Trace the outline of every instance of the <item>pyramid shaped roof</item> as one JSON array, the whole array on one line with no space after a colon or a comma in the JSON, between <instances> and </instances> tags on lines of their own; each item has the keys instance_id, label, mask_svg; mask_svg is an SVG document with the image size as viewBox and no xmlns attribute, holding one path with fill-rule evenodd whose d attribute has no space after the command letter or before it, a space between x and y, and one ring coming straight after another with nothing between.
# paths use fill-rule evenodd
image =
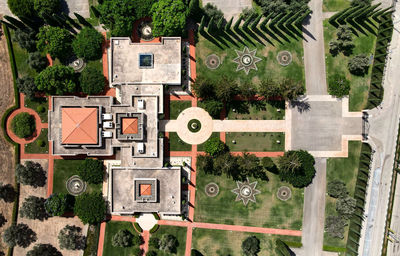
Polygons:
<instances>
[{"instance_id":1,"label":"pyramid shaped roof","mask_svg":"<svg viewBox=\"0 0 400 256\"><path fill-rule=\"evenodd\" d=\"M76 108L62 108L62 144L98 144L98 108L82 108L78 107Z\"/></svg>"},{"instance_id":2,"label":"pyramid shaped roof","mask_svg":"<svg viewBox=\"0 0 400 256\"><path fill-rule=\"evenodd\" d=\"M138 118L123 118L122 121L122 134L137 134L138 132Z\"/></svg>"}]
</instances>

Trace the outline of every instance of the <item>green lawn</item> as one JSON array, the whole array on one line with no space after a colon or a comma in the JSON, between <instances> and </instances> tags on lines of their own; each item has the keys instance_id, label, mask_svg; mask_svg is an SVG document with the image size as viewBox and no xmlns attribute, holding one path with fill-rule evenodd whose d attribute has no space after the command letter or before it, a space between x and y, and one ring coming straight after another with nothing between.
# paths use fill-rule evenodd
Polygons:
<instances>
[{"instance_id":1,"label":"green lawn","mask_svg":"<svg viewBox=\"0 0 400 256\"><path fill-rule=\"evenodd\" d=\"M242 101L234 101L230 110L228 114L228 119L233 120L231 119L256 120L283 120L285 115L285 101L254 101L250 102Z\"/></svg>"},{"instance_id":2,"label":"green lawn","mask_svg":"<svg viewBox=\"0 0 400 256\"><path fill-rule=\"evenodd\" d=\"M266 152L270 152L285 151L285 134L276 132L277 133L246 132L226 132L226 143L231 151L255 151L259 152L261 151ZM280 144L277 143L278 139L280 142ZM234 145L233 141L237 142Z\"/></svg>"},{"instance_id":3,"label":"green lawn","mask_svg":"<svg viewBox=\"0 0 400 256\"><path fill-rule=\"evenodd\" d=\"M169 150L172 151L191 151L192 147L191 145L186 143L180 139L176 132L170 132L168 142L169 140Z\"/></svg>"},{"instance_id":4,"label":"green lawn","mask_svg":"<svg viewBox=\"0 0 400 256\"><path fill-rule=\"evenodd\" d=\"M344 182L347 186L350 195L353 196L354 194L359 164L359 161L362 142L349 142L349 158L329 158L327 162L327 183L334 180L340 180ZM344 239L334 238L325 233L324 238L324 245L346 248L348 229L348 225L345 229L345 235ZM332 215L337 215L335 206L337 200L327 195L326 196L326 202L325 217Z\"/></svg>"},{"instance_id":5,"label":"green lawn","mask_svg":"<svg viewBox=\"0 0 400 256\"><path fill-rule=\"evenodd\" d=\"M293 39L289 42L282 40L283 45L273 40L274 45L263 40L264 45L252 39L252 43L246 40L245 42L249 50L257 50L256 56L262 59L257 65L258 70L251 70L247 76L243 70L236 72L237 66L233 61L237 56L236 50L243 51L245 45L241 43L236 43L236 45L229 41L225 40L227 45L222 44L222 49L214 43L200 35L199 40L196 45L197 75L207 77L213 80L217 80L224 76L228 76L236 80L240 83L246 82L258 84L260 80L268 79L272 78L277 79L287 78L304 83L304 67L302 59L303 55L303 45L301 40L297 41ZM292 63L285 67L280 65L276 59L278 52L284 50L288 50L292 55L293 59ZM221 59L221 64L216 70L210 70L205 64L206 57L212 54L216 54Z\"/></svg>"},{"instance_id":6,"label":"green lawn","mask_svg":"<svg viewBox=\"0 0 400 256\"><path fill-rule=\"evenodd\" d=\"M36 154L47 154L49 149L48 138L48 129L42 129L40 134L36 140L31 143L25 145L25 153ZM45 145L41 147L37 143L38 140L43 140L41 141L45 142Z\"/></svg>"},{"instance_id":7,"label":"green lawn","mask_svg":"<svg viewBox=\"0 0 400 256\"><path fill-rule=\"evenodd\" d=\"M41 119L42 124L43 123L47 123L48 121L48 98L46 97L42 97L40 98L35 98L31 100L27 98L25 98L25 107L32 109L38 113ZM44 111L40 112L38 111L38 107L41 106L44 108Z\"/></svg>"},{"instance_id":8,"label":"green lawn","mask_svg":"<svg viewBox=\"0 0 400 256\"><path fill-rule=\"evenodd\" d=\"M106 224L106 226L105 237L103 251L103 256L112 256L116 255L121 256L133 256L133 254L131 254L132 250L135 247L126 247L128 248L120 247L113 247L112 244L112 238L118 231L122 229L126 229L128 230L133 234L137 234L131 222L123 222L111 221Z\"/></svg>"},{"instance_id":9,"label":"green lawn","mask_svg":"<svg viewBox=\"0 0 400 256\"><path fill-rule=\"evenodd\" d=\"M169 109L170 111L170 115L169 119L174 120L175 118L176 120L178 116L184 109L189 108L192 106L192 102L190 101L181 101L179 100L177 101L173 100L175 101L170 101Z\"/></svg>"},{"instance_id":10,"label":"green lawn","mask_svg":"<svg viewBox=\"0 0 400 256\"><path fill-rule=\"evenodd\" d=\"M326 12L335 12L343 10L351 6L351 1L347 0L323 0L323 11Z\"/></svg>"},{"instance_id":11,"label":"green lawn","mask_svg":"<svg viewBox=\"0 0 400 256\"><path fill-rule=\"evenodd\" d=\"M176 237L178 241L178 243L177 252L172 254L164 252L165 251L157 250L156 248L150 247L149 250L156 250L158 256L162 256L175 255L184 256L185 254L186 240L187 233L187 229L186 227L166 226L160 226L156 233L152 234L151 233L151 237L156 237L160 239L161 238L163 234L170 234Z\"/></svg>"},{"instance_id":12,"label":"green lawn","mask_svg":"<svg viewBox=\"0 0 400 256\"><path fill-rule=\"evenodd\" d=\"M200 151L205 151L204 145L205 147L205 142L201 144L198 144L197 150ZM220 133L217 132L213 132L210 137L209 139L215 137L220 138Z\"/></svg>"},{"instance_id":13,"label":"green lawn","mask_svg":"<svg viewBox=\"0 0 400 256\"><path fill-rule=\"evenodd\" d=\"M76 175L77 175L77 170L78 166L85 160L71 160L59 159L55 159L54 162L54 166L53 189L53 193L68 193L67 189L66 188L66 182L71 176ZM87 193L94 192L101 192L102 190L102 184L87 184L87 188L86 191Z\"/></svg>"},{"instance_id":14,"label":"green lawn","mask_svg":"<svg viewBox=\"0 0 400 256\"><path fill-rule=\"evenodd\" d=\"M27 76L34 77L36 76L37 72L29 66L27 62L29 55L29 53L24 49L22 49L16 41L13 41L12 45L15 56L16 65L17 65L18 76L21 77ZM15 38L14 37L15 32L12 30L10 30L11 38Z\"/></svg>"},{"instance_id":15,"label":"green lawn","mask_svg":"<svg viewBox=\"0 0 400 256\"><path fill-rule=\"evenodd\" d=\"M301 242L301 237L283 236L264 234L241 232L235 232L229 231L219 230L201 229L197 228L193 229L192 248L197 250L204 255L243 255L241 247L242 242L249 236L255 235L260 241L260 252L256 255L261 256L275 256L275 240L279 238L285 241Z\"/></svg>"},{"instance_id":16,"label":"green lawn","mask_svg":"<svg viewBox=\"0 0 400 256\"><path fill-rule=\"evenodd\" d=\"M330 75L339 73L344 74L351 82L350 98L349 99L350 107L349 105L350 111L360 111L364 109L367 104L368 92L369 88L372 65L369 70L368 74L363 77L351 75L347 68L349 59L356 55L363 53L367 54L369 56L375 53L374 52L376 37L369 33L367 36L360 33L358 37L353 35L353 40L355 47L351 56L347 57L342 54L340 54L334 57L329 53L329 42L336 39L336 28L329 24L328 20L324 20L324 27L325 50L326 58L326 64L327 80Z\"/></svg>"},{"instance_id":17,"label":"green lawn","mask_svg":"<svg viewBox=\"0 0 400 256\"><path fill-rule=\"evenodd\" d=\"M103 68L102 59L97 60L89 61L88 60L87 67L92 67L98 70L102 73L103 73Z\"/></svg>"},{"instance_id":18,"label":"green lawn","mask_svg":"<svg viewBox=\"0 0 400 256\"><path fill-rule=\"evenodd\" d=\"M195 222L201 222L216 223L278 228L287 228L300 230L302 226L303 206L303 189L297 189L286 183L280 181L279 177L271 173L267 173L269 181L264 181L259 179L249 178L250 182L259 181L256 188L262 192L256 196L256 203L250 201L246 207L241 201L235 201L236 195L231 190L237 187L236 182L224 175L218 176L204 174L203 172L197 172ZM282 186L287 186L291 188L292 192L292 197L285 202L280 200L276 197L277 189ZM204 190L206 185L211 182L215 182L219 187L219 194L215 197L208 197Z\"/></svg>"}]
</instances>

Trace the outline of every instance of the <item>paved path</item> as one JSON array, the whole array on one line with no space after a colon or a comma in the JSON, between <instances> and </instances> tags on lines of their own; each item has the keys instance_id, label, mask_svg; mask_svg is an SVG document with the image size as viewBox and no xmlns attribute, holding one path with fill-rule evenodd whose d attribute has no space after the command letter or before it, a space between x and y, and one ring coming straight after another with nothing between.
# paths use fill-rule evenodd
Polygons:
<instances>
[{"instance_id":1,"label":"paved path","mask_svg":"<svg viewBox=\"0 0 400 256\"><path fill-rule=\"evenodd\" d=\"M309 5L312 11L311 19L307 19L303 22L304 26L303 33L305 40L303 41L304 55L305 75L307 95L326 95L327 93L325 62L325 53L324 46L323 27L322 0L310 0Z\"/></svg>"},{"instance_id":2,"label":"paved path","mask_svg":"<svg viewBox=\"0 0 400 256\"><path fill-rule=\"evenodd\" d=\"M315 166L316 170L316 175L313 180L312 184L305 188L304 198L303 224L302 229L303 233L302 240L303 247L302 252L299 256L318 256L322 255L323 240L324 234L325 205L326 176L326 158L316 158L316 162Z\"/></svg>"}]
</instances>

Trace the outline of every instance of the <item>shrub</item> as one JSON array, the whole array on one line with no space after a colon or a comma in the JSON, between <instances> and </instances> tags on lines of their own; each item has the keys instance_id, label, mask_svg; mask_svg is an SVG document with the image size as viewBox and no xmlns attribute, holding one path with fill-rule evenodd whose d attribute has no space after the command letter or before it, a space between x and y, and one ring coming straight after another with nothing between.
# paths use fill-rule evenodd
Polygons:
<instances>
[{"instance_id":1,"label":"shrub","mask_svg":"<svg viewBox=\"0 0 400 256\"><path fill-rule=\"evenodd\" d=\"M149 232L151 233L151 234L156 232L159 228L160 226L157 224L155 225L151 228Z\"/></svg>"},{"instance_id":2,"label":"shrub","mask_svg":"<svg viewBox=\"0 0 400 256\"><path fill-rule=\"evenodd\" d=\"M366 74L368 72L369 62L369 58L364 54L360 54L350 59L348 64L348 68L351 74L358 76L362 76Z\"/></svg>"},{"instance_id":3,"label":"shrub","mask_svg":"<svg viewBox=\"0 0 400 256\"><path fill-rule=\"evenodd\" d=\"M345 197L343 197L338 199L336 203L336 209L339 215L345 219L350 219L354 212L356 207L356 200L353 198L349 196Z\"/></svg>"},{"instance_id":4,"label":"shrub","mask_svg":"<svg viewBox=\"0 0 400 256\"><path fill-rule=\"evenodd\" d=\"M212 118L219 119L221 116L221 111L223 110L224 104L220 101L219 101L211 99L210 100L206 100L201 102L205 110L209 113Z\"/></svg>"},{"instance_id":5,"label":"shrub","mask_svg":"<svg viewBox=\"0 0 400 256\"><path fill-rule=\"evenodd\" d=\"M149 247L153 247L157 249L159 249L159 247L160 239L159 239L156 237L150 237L149 242Z\"/></svg>"},{"instance_id":6,"label":"shrub","mask_svg":"<svg viewBox=\"0 0 400 256\"><path fill-rule=\"evenodd\" d=\"M220 21L222 18L225 24L226 22L225 18L224 20L224 15L222 11L215 6L215 5L211 3L207 3L204 7L204 13L209 21L212 17L214 21Z\"/></svg>"},{"instance_id":7,"label":"shrub","mask_svg":"<svg viewBox=\"0 0 400 256\"><path fill-rule=\"evenodd\" d=\"M170 234L163 234L160 240L159 247L159 249L169 253L176 253L176 249L178 245L178 241L176 237Z\"/></svg>"},{"instance_id":8,"label":"shrub","mask_svg":"<svg viewBox=\"0 0 400 256\"><path fill-rule=\"evenodd\" d=\"M134 222L134 226L137 232L141 233L143 230L137 222Z\"/></svg>"},{"instance_id":9,"label":"shrub","mask_svg":"<svg viewBox=\"0 0 400 256\"><path fill-rule=\"evenodd\" d=\"M227 148L225 144L218 138L214 137L212 137L205 142L205 152L214 157L223 154L225 151L226 153Z\"/></svg>"},{"instance_id":10,"label":"shrub","mask_svg":"<svg viewBox=\"0 0 400 256\"><path fill-rule=\"evenodd\" d=\"M17 16L19 17L23 16L24 17L30 17L34 15L34 4L33 0L7 0L8 6L12 13Z\"/></svg>"},{"instance_id":11,"label":"shrub","mask_svg":"<svg viewBox=\"0 0 400 256\"><path fill-rule=\"evenodd\" d=\"M39 187L43 187L46 183L46 174L41 165L38 163L30 161L26 161L28 162L25 162L25 166L21 164L17 164L16 169L15 175L19 183L26 185L29 185L35 188Z\"/></svg>"},{"instance_id":12,"label":"shrub","mask_svg":"<svg viewBox=\"0 0 400 256\"><path fill-rule=\"evenodd\" d=\"M26 200L23 202L21 207L19 211L21 217L29 219L37 219L42 221L48 217L44 204L45 204L45 199L40 197L41 198L34 196L30 196L24 199Z\"/></svg>"},{"instance_id":13,"label":"shrub","mask_svg":"<svg viewBox=\"0 0 400 256\"><path fill-rule=\"evenodd\" d=\"M259 239L255 236L249 236L243 241L241 247L244 255L247 256L256 256L257 254L260 250L260 243Z\"/></svg>"},{"instance_id":14,"label":"shrub","mask_svg":"<svg viewBox=\"0 0 400 256\"><path fill-rule=\"evenodd\" d=\"M313 156L306 151L302 150L296 151L289 151L285 152L284 156L280 157L278 162L279 170L279 175L281 179L290 183L295 187L300 188L308 186L312 181L315 175L315 170L314 165L315 161Z\"/></svg>"},{"instance_id":15,"label":"shrub","mask_svg":"<svg viewBox=\"0 0 400 256\"><path fill-rule=\"evenodd\" d=\"M101 193L87 193L81 195L77 197L74 207L74 212L81 220L85 224L90 223L88 224L93 224L101 222L104 218L106 210L106 205Z\"/></svg>"},{"instance_id":16,"label":"shrub","mask_svg":"<svg viewBox=\"0 0 400 256\"><path fill-rule=\"evenodd\" d=\"M151 9L152 14L153 26L153 32L154 36L179 36L183 35L185 28L187 15L188 13L187 7L182 0L160 0L154 3ZM173 13L175 15L170 15Z\"/></svg>"},{"instance_id":17,"label":"shrub","mask_svg":"<svg viewBox=\"0 0 400 256\"><path fill-rule=\"evenodd\" d=\"M23 93L28 99L33 99L37 90L37 87L35 83L33 78L28 76L25 76L21 78L18 78L16 82L19 92Z\"/></svg>"},{"instance_id":18,"label":"shrub","mask_svg":"<svg viewBox=\"0 0 400 256\"><path fill-rule=\"evenodd\" d=\"M51 216L62 216L66 211L71 210L72 211L74 198L69 195L60 193L53 193L50 197L46 199L45 204L45 209L47 213Z\"/></svg>"},{"instance_id":19,"label":"shrub","mask_svg":"<svg viewBox=\"0 0 400 256\"><path fill-rule=\"evenodd\" d=\"M98 160L86 158L78 167L77 172L78 170L78 175L85 181L89 183L96 184L102 183L103 181L104 169L103 161L102 160Z\"/></svg>"},{"instance_id":20,"label":"shrub","mask_svg":"<svg viewBox=\"0 0 400 256\"><path fill-rule=\"evenodd\" d=\"M348 194L347 189L345 183L339 180L332 180L334 181L330 181L327 185L327 191L328 195L334 198L344 197Z\"/></svg>"},{"instance_id":21,"label":"shrub","mask_svg":"<svg viewBox=\"0 0 400 256\"><path fill-rule=\"evenodd\" d=\"M72 43L72 47L74 52L77 56L86 60L95 60L101 58L102 54L102 45L104 38L101 33L94 29L89 27L85 27L79 32L75 38Z\"/></svg>"},{"instance_id":22,"label":"shrub","mask_svg":"<svg viewBox=\"0 0 400 256\"><path fill-rule=\"evenodd\" d=\"M4 184L0 182L0 199L4 200L6 202L13 202L17 194L12 185L10 184L8 184L4 185Z\"/></svg>"},{"instance_id":23,"label":"shrub","mask_svg":"<svg viewBox=\"0 0 400 256\"><path fill-rule=\"evenodd\" d=\"M17 245L24 248L27 248L31 243L36 241L37 239L36 233L25 224L20 223L18 224L14 224L4 231L3 236L3 241L10 247L14 247Z\"/></svg>"},{"instance_id":24,"label":"shrub","mask_svg":"<svg viewBox=\"0 0 400 256\"><path fill-rule=\"evenodd\" d=\"M54 94L61 95L67 93L71 93L75 91L76 85L74 79L75 74L73 68L61 65L57 65L53 66L49 66L38 74L35 79L35 83L37 86L38 90L43 91L50 94Z\"/></svg>"},{"instance_id":25,"label":"shrub","mask_svg":"<svg viewBox=\"0 0 400 256\"><path fill-rule=\"evenodd\" d=\"M275 252L280 256L290 256L294 254L291 250L287 244L280 239L279 238L275 240Z\"/></svg>"},{"instance_id":26,"label":"shrub","mask_svg":"<svg viewBox=\"0 0 400 256\"><path fill-rule=\"evenodd\" d=\"M71 54L71 45L73 37L69 31L65 29L57 27L45 26L46 27L41 27L37 36L37 47L40 51L44 51L50 54L52 58L58 58L64 60L68 58Z\"/></svg>"},{"instance_id":27,"label":"shrub","mask_svg":"<svg viewBox=\"0 0 400 256\"><path fill-rule=\"evenodd\" d=\"M48 65L48 59L39 52L35 51L36 52L29 53L29 56L27 62L29 66L39 72L46 68Z\"/></svg>"},{"instance_id":28,"label":"shrub","mask_svg":"<svg viewBox=\"0 0 400 256\"><path fill-rule=\"evenodd\" d=\"M31 115L26 112L22 112L22 113L17 114L13 119L11 123L12 132L20 138L27 138L31 136L34 132L36 128L35 118Z\"/></svg>"},{"instance_id":29,"label":"shrub","mask_svg":"<svg viewBox=\"0 0 400 256\"><path fill-rule=\"evenodd\" d=\"M82 89L82 91L86 94L98 94L102 92L104 90L105 86L105 78L102 72L95 68L91 67L86 67L83 71L80 76L80 85Z\"/></svg>"},{"instance_id":30,"label":"shrub","mask_svg":"<svg viewBox=\"0 0 400 256\"><path fill-rule=\"evenodd\" d=\"M342 239L344 238L344 228L347 224L345 220L342 218L338 216L329 216L326 218L325 225L325 229L328 234L332 237L336 237Z\"/></svg>"},{"instance_id":31,"label":"shrub","mask_svg":"<svg viewBox=\"0 0 400 256\"><path fill-rule=\"evenodd\" d=\"M67 225L59 232L58 237L59 244L61 249L74 250L80 250L85 248L85 238L82 234L82 229L77 226L73 226Z\"/></svg>"},{"instance_id":32,"label":"shrub","mask_svg":"<svg viewBox=\"0 0 400 256\"><path fill-rule=\"evenodd\" d=\"M330 76L328 80L329 80L328 85L328 91L330 95L333 95L339 98L349 94L350 90L350 81L346 79L346 77L342 75L338 74L333 74L335 75Z\"/></svg>"},{"instance_id":33,"label":"shrub","mask_svg":"<svg viewBox=\"0 0 400 256\"><path fill-rule=\"evenodd\" d=\"M43 18L43 15L44 13L50 16L60 11L61 4L60 0L34 0L34 8L38 15Z\"/></svg>"},{"instance_id":34,"label":"shrub","mask_svg":"<svg viewBox=\"0 0 400 256\"><path fill-rule=\"evenodd\" d=\"M135 6L135 2L130 0L103 0L100 5L97 6L97 8L100 13L100 21L106 28L110 30L112 36L131 36L132 33L133 23L136 19L134 15Z\"/></svg>"},{"instance_id":35,"label":"shrub","mask_svg":"<svg viewBox=\"0 0 400 256\"><path fill-rule=\"evenodd\" d=\"M62 256L61 252L60 252L54 247L50 244L36 244L33 248L33 249L27 252L26 256Z\"/></svg>"},{"instance_id":36,"label":"shrub","mask_svg":"<svg viewBox=\"0 0 400 256\"><path fill-rule=\"evenodd\" d=\"M25 30L19 29L15 30L14 38L13 39L18 43L21 48L25 49L29 52L35 52L36 50L36 35L37 33L33 30L28 28L24 29Z\"/></svg>"}]
</instances>

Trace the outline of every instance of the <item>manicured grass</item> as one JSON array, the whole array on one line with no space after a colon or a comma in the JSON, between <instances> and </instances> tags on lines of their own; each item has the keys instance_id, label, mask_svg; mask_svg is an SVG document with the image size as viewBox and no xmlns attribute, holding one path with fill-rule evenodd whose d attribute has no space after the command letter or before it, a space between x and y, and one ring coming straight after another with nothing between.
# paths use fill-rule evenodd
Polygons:
<instances>
[{"instance_id":1,"label":"manicured grass","mask_svg":"<svg viewBox=\"0 0 400 256\"><path fill-rule=\"evenodd\" d=\"M116 255L121 256L129 256L133 255L132 252L133 247L134 246L125 248L123 247L113 247L112 244L112 238L118 231L122 229L126 229L128 230L133 234L137 234L131 222L123 222L111 221L106 224L106 226L105 237L103 251L103 256L112 256Z\"/></svg>"},{"instance_id":2,"label":"manicured grass","mask_svg":"<svg viewBox=\"0 0 400 256\"><path fill-rule=\"evenodd\" d=\"M169 147L170 151L191 151L192 148L190 144L188 144L181 140L179 136L174 132L170 132L168 142L169 140Z\"/></svg>"},{"instance_id":3,"label":"manicured grass","mask_svg":"<svg viewBox=\"0 0 400 256\"><path fill-rule=\"evenodd\" d=\"M246 101L234 101L230 110L228 114L228 119L259 120L283 120L285 115L285 101L251 101L250 103Z\"/></svg>"},{"instance_id":4,"label":"manicured grass","mask_svg":"<svg viewBox=\"0 0 400 256\"><path fill-rule=\"evenodd\" d=\"M21 77L27 76L34 77L36 76L37 72L29 66L27 62L29 55L29 54L25 49L21 48L17 42L13 41L13 44L12 44L14 52L16 64L17 66L18 76ZM10 30L11 38L15 38L14 37L15 32L12 30Z\"/></svg>"},{"instance_id":5,"label":"manicured grass","mask_svg":"<svg viewBox=\"0 0 400 256\"><path fill-rule=\"evenodd\" d=\"M204 145L205 147L205 142L201 144L198 144L197 149L199 151L205 151ZM210 137L210 138L208 139L213 138L215 137L220 138L220 133L216 132L213 132Z\"/></svg>"},{"instance_id":6,"label":"manicured grass","mask_svg":"<svg viewBox=\"0 0 400 256\"><path fill-rule=\"evenodd\" d=\"M343 181L346 185L350 196L354 196L355 187L357 176L358 171L361 148L362 142L349 142L349 154L348 158L332 158L328 159L327 164L327 183L334 180L339 180ZM326 233L324 235L324 245L338 247L346 247L348 231L348 225L345 228L345 235L344 239L334 238L330 236ZM336 200L328 195L326 195L326 200L325 219L330 215L337 215L336 210Z\"/></svg>"},{"instance_id":7,"label":"manicured grass","mask_svg":"<svg viewBox=\"0 0 400 256\"><path fill-rule=\"evenodd\" d=\"M335 12L343 10L351 6L351 1L347 0L323 0L323 11L326 12Z\"/></svg>"},{"instance_id":8,"label":"manicured grass","mask_svg":"<svg viewBox=\"0 0 400 256\"><path fill-rule=\"evenodd\" d=\"M77 175L77 170L78 166L85 160L71 160L59 159L55 159L54 162L54 166L53 189L53 193L68 193L67 189L66 188L66 182L71 176L76 175ZM88 193L95 192L101 192L102 190L102 184L87 184L86 192Z\"/></svg>"},{"instance_id":9,"label":"manicured grass","mask_svg":"<svg viewBox=\"0 0 400 256\"><path fill-rule=\"evenodd\" d=\"M180 101L170 101L170 106L169 104L170 111L170 115L169 119L173 120L177 118L182 111L187 108L190 108L192 104L191 101L182 101L178 100Z\"/></svg>"},{"instance_id":10,"label":"manicured grass","mask_svg":"<svg viewBox=\"0 0 400 256\"><path fill-rule=\"evenodd\" d=\"M242 232L234 232L230 231L218 230L203 229L195 228L193 232L192 248L197 250L204 255L243 255L241 247L242 242L248 237L253 235L257 237L260 241L260 252L256 255L263 256L275 256L275 241L278 237L284 241L291 241L300 242L301 237L287 236L282 236L265 234Z\"/></svg>"},{"instance_id":11,"label":"manicured grass","mask_svg":"<svg viewBox=\"0 0 400 256\"><path fill-rule=\"evenodd\" d=\"M226 134L226 143L231 151L256 151L271 152L284 151L285 147L285 133L276 133L244 132L236 132L234 133L230 132ZM276 143L280 140L280 144ZM237 142L234 145L233 141Z\"/></svg>"},{"instance_id":12,"label":"manicured grass","mask_svg":"<svg viewBox=\"0 0 400 256\"><path fill-rule=\"evenodd\" d=\"M46 97L43 97L39 98L35 98L31 100L27 98L25 98L25 107L32 109L38 113L41 119L41 122L46 123L48 122L48 98ZM38 107L40 107L41 105L44 109L44 111L40 112L38 111Z\"/></svg>"},{"instance_id":13,"label":"manicured grass","mask_svg":"<svg viewBox=\"0 0 400 256\"><path fill-rule=\"evenodd\" d=\"M98 70L102 73L103 73L103 68L102 59L97 60L89 61L88 61L87 65L86 63L87 67L92 67Z\"/></svg>"},{"instance_id":14,"label":"manicured grass","mask_svg":"<svg viewBox=\"0 0 400 256\"><path fill-rule=\"evenodd\" d=\"M36 140L31 143L25 145L25 153L36 154L47 154L49 149L48 138L48 129L42 129L40 134ZM46 144L43 146L42 147L37 144L38 140L41 140Z\"/></svg>"},{"instance_id":15,"label":"manicured grass","mask_svg":"<svg viewBox=\"0 0 400 256\"><path fill-rule=\"evenodd\" d=\"M367 104L368 92L369 88L372 65L370 67L367 75L361 77L352 75L348 70L348 61L354 56L362 53L367 54L368 57L374 53L376 38L375 36L369 33L366 35L359 33L358 37L353 35L353 41L355 45L353 52L349 57L345 56L341 53L334 57L329 53L329 42L336 39L336 28L329 24L328 20L324 20L324 36L325 44L326 64L327 80L331 74L332 75L337 73L344 74L351 83L351 88L349 97L350 111L360 111L364 109Z\"/></svg>"},{"instance_id":16,"label":"manicured grass","mask_svg":"<svg viewBox=\"0 0 400 256\"><path fill-rule=\"evenodd\" d=\"M256 203L250 201L246 207L241 201L235 201L237 195L230 191L237 187L236 182L224 175L218 176L205 174L202 172L198 172L196 182L196 198L195 221L200 222L229 224L264 227L275 228L288 228L298 230L302 228L303 204L303 189L298 189L294 188L289 184L280 181L279 177L271 173L267 173L269 181L260 180L249 177L250 182L257 181L258 183L256 189L261 190L260 194L256 195ZM292 197L285 202L280 200L276 197L277 189L282 186L288 186L292 192ZM205 192L205 186L211 182L216 183L219 187L219 194L215 197L208 197Z\"/></svg>"},{"instance_id":17,"label":"manicured grass","mask_svg":"<svg viewBox=\"0 0 400 256\"><path fill-rule=\"evenodd\" d=\"M297 41L291 39L290 43L282 39L282 44L273 40L274 45L267 42L263 41L264 45L252 39L253 43L245 42L250 51L257 49L256 56L262 59L257 65L258 70L251 70L247 76L243 70L236 72L237 66L233 61L237 56L236 50L243 51L245 45L236 41L236 45L225 39L226 45L221 44L222 49L212 42L200 35L199 36L199 42L196 44L197 76L204 76L216 81L224 76L235 79L240 83L247 82L257 84L264 79L276 79L289 78L293 80L298 81L304 84L304 67L302 58L303 56L303 48L301 40ZM284 50L291 52L293 59L292 63L285 67L280 65L276 59L278 52ZM206 57L212 54L216 54L221 59L221 64L216 70L211 70L205 65Z\"/></svg>"},{"instance_id":18,"label":"manicured grass","mask_svg":"<svg viewBox=\"0 0 400 256\"><path fill-rule=\"evenodd\" d=\"M149 250L155 250L157 251L157 255L161 256L176 255L182 256L185 255L187 229L186 227L166 226L160 226L158 230L153 234L151 234L151 237L156 237L160 239L161 239L162 235L165 234L170 234L176 237L178 241L177 252L173 254L167 253L165 252L152 247L149 248Z\"/></svg>"}]
</instances>

